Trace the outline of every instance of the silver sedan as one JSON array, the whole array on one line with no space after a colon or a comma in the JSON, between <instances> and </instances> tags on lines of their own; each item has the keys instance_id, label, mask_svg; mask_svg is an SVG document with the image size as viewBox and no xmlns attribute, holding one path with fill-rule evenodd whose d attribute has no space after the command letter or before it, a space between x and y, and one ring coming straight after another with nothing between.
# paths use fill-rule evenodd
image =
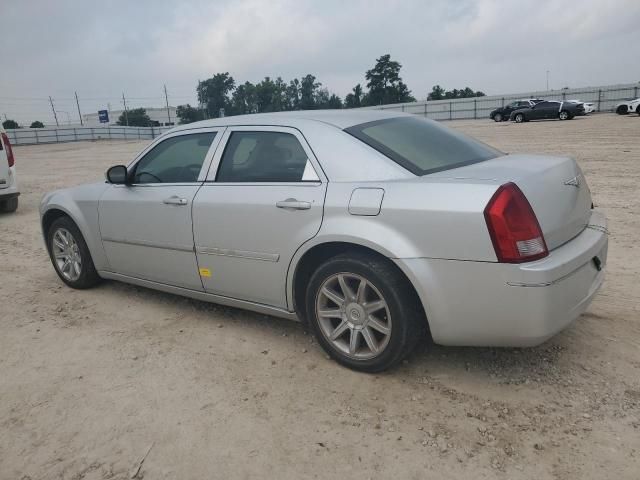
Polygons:
<instances>
[{"instance_id":1,"label":"silver sedan","mask_svg":"<svg viewBox=\"0 0 640 480\"><path fill-rule=\"evenodd\" d=\"M102 279L117 280L193 298L308 322L319 342L335 360L351 368L371 372L385 370L403 359L417 343L429 337L443 345L528 346L539 344L570 324L587 308L602 283L607 255L606 218L593 207L590 192L580 168L572 158L526 155L508 155L429 120L410 115L361 110L275 113L223 118L177 127L154 141L128 164L109 168L106 181L52 192L44 196L40 209L43 232L52 263L61 280L73 288L89 288Z\"/></svg>"}]
</instances>

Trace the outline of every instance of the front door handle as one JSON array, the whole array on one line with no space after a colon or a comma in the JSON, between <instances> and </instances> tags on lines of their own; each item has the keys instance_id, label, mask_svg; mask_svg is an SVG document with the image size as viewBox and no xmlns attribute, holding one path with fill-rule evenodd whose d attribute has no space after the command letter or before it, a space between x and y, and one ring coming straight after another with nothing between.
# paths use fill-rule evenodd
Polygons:
<instances>
[{"instance_id":1,"label":"front door handle","mask_svg":"<svg viewBox=\"0 0 640 480\"><path fill-rule=\"evenodd\" d=\"M181 198L175 195L170 197L163 200L163 203L166 204L171 205L184 206L188 204L188 200L185 198Z\"/></svg>"},{"instance_id":2,"label":"front door handle","mask_svg":"<svg viewBox=\"0 0 640 480\"><path fill-rule=\"evenodd\" d=\"M288 198L288 199L281 201L276 202L276 207L279 208L297 210L307 210L311 208L311 203L304 201L299 201L293 198Z\"/></svg>"}]
</instances>

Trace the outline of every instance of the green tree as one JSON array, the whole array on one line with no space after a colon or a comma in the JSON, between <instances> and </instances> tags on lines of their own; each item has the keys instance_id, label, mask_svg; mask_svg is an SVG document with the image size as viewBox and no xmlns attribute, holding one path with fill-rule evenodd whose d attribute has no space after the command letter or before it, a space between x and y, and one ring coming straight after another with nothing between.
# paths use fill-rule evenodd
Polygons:
<instances>
[{"instance_id":1,"label":"green tree","mask_svg":"<svg viewBox=\"0 0 640 480\"><path fill-rule=\"evenodd\" d=\"M198 100L201 104L206 106L209 117L217 118L220 114L220 109L231 110L231 101L229 96L234 89L235 85L234 79L230 76L228 72L223 73L218 73L206 80L199 82L197 89Z\"/></svg>"},{"instance_id":2,"label":"green tree","mask_svg":"<svg viewBox=\"0 0 640 480\"><path fill-rule=\"evenodd\" d=\"M428 94L427 99L428 100L439 100L444 99L445 91L446 90L439 85L436 85L432 87L432 91Z\"/></svg>"},{"instance_id":3,"label":"green tree","mask_svg":"<svg viewBox=\"0 0 640 480\"><path fill-rule=\"evenodd\" d=\"M17 121L10 119L6 119L2 124L5 129L16 129L20 128L20 126Z\"/></svg>"},{"instance_id":4,"label":"green tree","mask_svg":"<svg viewBox=\"0 0 640 480\"><path fill-rule=\"evenodd\" d=\"M176 110L176 114L179 119L179 124L186 124L196 122L204 119L204 116L202 110L192 106L189 104L177 106Z\"/></svg>"},{"instance_id":5,"label":"green tree","mask_svg":"<svg viewBox=\"0 0 640 480\"><path fill-rule=\"evenodd\" d=\"M328 90L322 88L318 93L316 103L316 107L320 109L343 109L343 103L339 96L333 94L329 94Z\"/></svg>"},{"instance_id":6,"label":"green tree","mask_svg":"<svg viewBox=\"0 0 640 480\"><path fill-rule=\"evenodd\" d=\"M258 111L257 97L256 90L256 86L248 81L243 84L238 86L233 93L231 101L232 105L232 114L237 115L255 113Z\"/></svg>"},{"instance_id":7,"label":"green tree","mask_svg":"<svg viewBox=\"0 0 640 480\"><path fill-rule=\"evenodd\" d=\"M361 85L357 84L352 90L352 92L346 95L344 104L344 108L359 108L362 104L362 100L363 94Z\"/></svg>"},{"instance_id":8,"label":"green tree","mask_svg":"<svg viewBox=\"0 0 640 480\"><path fill-rule=\"evenodd\" d=\"M46 126L40 121L35 121L31 123L30 128L43 128Z\"/></svg>"},{"instance_id":9,"label":"green tree","mask_svg":"<svg viewBox=\"0 0 640 480\"><path fill-rule=\"evenodd\" d=\"M297 79L292 79L286 89L285 95L286 101L286 106L285 110L299 110L301 101L300 94L300 81Z\"/></svg>"},{"instance_id":10,"label":"green tree","mask_svg":"<svg viewBox=\"0 0 640 480\"><path fill-rule=\"evenodd\" d=\"M447 90L443 89L440 85L435 85L432 89L431 93L428 94L427 100L455 99L458 98L469 98L485 96L485 94L481 91L474 91L468 87L458 90L459 89Z\"/></svg>"},{"instance_id":11,"label":"green tree","mask_svg":"<svg viewBox=\"0 0 640 480\"><path fill-rule=\"evenodd\" d=\"M267 75L260 83L256 84L257 112L272 112L281 110L281 106L279 100L279 93L277 90L276 84Z\"/></svg>"},{"instance_id":12,"label":"green tree","mask_svg":"<svg viewBox=\"0 0 640 480\"><path fill-rule=\"evenodd\" d=\"M299 106L301 110L307 110L316 108L316 101L319 94L318 91L322 84L320 82L316 82L316 76L308 74L300 80L300 101Z\"/></svg>"},{"instance_id":13,"label":"green tree","mask_svg":"<svg viewBox=\"0 0 640 480\"><path fill-rule=\"evenodd\" d=\"M407 86L400 77L401 63L391 60L390 54L386 54L378 58L374 67L366 72L367 88L366 103L369 105L380 105L392 103L410 102L415 100Z\"/></svg>"},{"instance_id":14,"label":"green tree","mask_svg":"<svg viewBox=\"0 0 640 480\"><path fill-rule=\"evenodd\" d=\"M116 124L121 126L125 125L132 126L145 127L152 126L152 122L150 118L147 114L145 108L138 108L134 109L130 109L120 115Z\"/></svg>"}]
</instances>

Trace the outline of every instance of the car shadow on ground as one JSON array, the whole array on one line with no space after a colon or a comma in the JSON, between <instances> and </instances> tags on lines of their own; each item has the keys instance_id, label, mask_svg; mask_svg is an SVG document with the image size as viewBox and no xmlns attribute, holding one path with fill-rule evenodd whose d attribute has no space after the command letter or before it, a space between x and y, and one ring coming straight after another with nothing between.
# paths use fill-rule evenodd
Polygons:
<instances>
[{"instance_id":1,"label":"car shadow on ground","mask_svg":"<svg viewBox=\"0 0 640 480\"><path fill-rule=\"evenodd\" d=\"M564 332L537 347L520 348L466 347L439 346L426 338L402 364L384 374L396 375L400 372L411 375L468 372L472 375L484 377L501 384L555 383L562 382L569 367L569 361L564 353L567 349L563 341ZM309 329L305 322L296 322L272 316L184 297L155 290L114 281L106 281L102 287L126 298L132 294L151 303L170 304L180 310L210 314L211 327L221 324L260 331L261 335L273 335L274 341L280 336L290 336L290 346L292 353L309 346ZM316 341L310 340L320 356L325 354Z\"/></svg>"}]
</instances>

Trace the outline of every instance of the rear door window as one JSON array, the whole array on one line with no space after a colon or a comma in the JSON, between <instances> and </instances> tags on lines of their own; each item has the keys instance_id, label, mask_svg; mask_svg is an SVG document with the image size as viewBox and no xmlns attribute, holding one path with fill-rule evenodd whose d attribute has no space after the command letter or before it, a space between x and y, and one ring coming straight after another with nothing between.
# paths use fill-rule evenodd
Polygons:
<instances>
[{"instance_id":1,"label":"rear door window","mask_svg":"<svg viewBox=\"0 0 640 480\"><path fill-rule=\"evenodd\" d=\"M303 147L295 136L286 132L260 131L237 131L231 133L221 160L216 179L217 182L286 182L319 181Z\"/></svg>"}]
</instances>

